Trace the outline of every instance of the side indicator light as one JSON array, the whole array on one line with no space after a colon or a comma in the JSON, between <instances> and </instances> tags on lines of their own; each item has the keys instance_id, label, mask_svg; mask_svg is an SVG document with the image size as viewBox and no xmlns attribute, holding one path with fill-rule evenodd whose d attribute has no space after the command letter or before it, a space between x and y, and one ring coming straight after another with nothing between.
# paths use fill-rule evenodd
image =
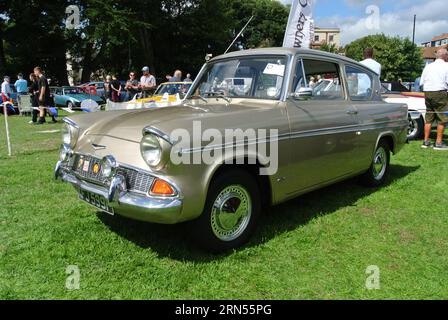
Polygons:
<instances>
[{"instance_id":1,"label":"side indicator light","mask_svg":"<svg viewBox=\"0 0 448 320\"><path fill-rule=\"evenodd\" d=\"M165 181L157 178L153 184L150 191L152 195L167 196L172 196L176 194L176 193L171 185Z\"/></svg>"}]
</instances>

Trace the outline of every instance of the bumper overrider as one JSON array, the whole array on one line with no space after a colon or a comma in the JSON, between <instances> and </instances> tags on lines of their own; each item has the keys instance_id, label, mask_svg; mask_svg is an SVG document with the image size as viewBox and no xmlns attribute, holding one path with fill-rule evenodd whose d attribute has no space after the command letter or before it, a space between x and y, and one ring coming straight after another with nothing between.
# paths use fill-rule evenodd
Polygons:
<instances>
[{"instance_id":1,"label":"bumper overrider","mask_svg":"<svg viewBox=\"0 0 448 320\"><path fill-rule=\"evenodd\" d=\"M62 145L61 150L61 159L57 162L54 173L55 178L72 184L80 195L87 192L99 198L110 210L104 209L103 211L142 221L166 224L174 224L181 221L183 199L178 189L171 183L174 193L168 196L162 196L151 193L153 186L160 181L168 183L149 173L139 169L117 163L111 155L99 160L89 155L76 154L66 145ZM101 210L101 206L90 203Z\"/></svg>"}]
</instances>

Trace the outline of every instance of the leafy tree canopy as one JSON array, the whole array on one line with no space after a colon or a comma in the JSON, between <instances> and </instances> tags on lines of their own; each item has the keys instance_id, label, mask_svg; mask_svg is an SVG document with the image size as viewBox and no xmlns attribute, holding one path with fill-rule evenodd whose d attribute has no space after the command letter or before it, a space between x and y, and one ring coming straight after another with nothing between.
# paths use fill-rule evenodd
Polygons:
<instances>
[{"instance_id":1,"label":"leafy tree canopy","mask_svg":"<svg viewBox=\"0 0 448 320\"><path fill-rule=\"evenodd\" d=\"M397 81L401 79L404 81L413 81L421 74L424 63L420 49L407 38L403 39L398 37L389 37L383 34L369 36L356 40L345 47L346 56L358 61L363 60L363 50L369 47L373 48L375 52L375 58L382 66L382 79L389 81Z\"/></svg>"}]
</instances>

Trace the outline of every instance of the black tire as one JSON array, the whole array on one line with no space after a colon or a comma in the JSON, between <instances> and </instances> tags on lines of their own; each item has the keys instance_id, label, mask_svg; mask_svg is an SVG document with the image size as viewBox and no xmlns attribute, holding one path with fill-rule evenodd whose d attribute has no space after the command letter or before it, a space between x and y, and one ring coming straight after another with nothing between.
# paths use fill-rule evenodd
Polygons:
<instances>
[{"instance_id":1,"label":"black tire","mask_svg":"<svg viewBox=\"0 0 448 320\"><path fill-rule=\"evenodd\" d=\"M67 107L69 110L73 110L75 106L70 100L68 103L67 101Z\"/></svg>"},{"instance_id":2,"label":"black tire","mask_svg":"<svg viewBox=\"0 0 448 320\"><path fill-rule=\"evenodd\" d=\"M361 176L360 180L362 184L368 187L372 187L376 188L382 186L385 182L389 171L390 165L390 146L386 140L380 140L380 141L375 151L371 166L368 171ZM382 165L383 163L385 167L381 167L381 171L378 168L380 160Z\"/></svg>"},{"instance_id":3,"label":"black tire","mask_svg":"<svg viewBox=\"0 0 448 320\"><path fill-rule=\"evenodd\" d=\"M199 247L213 253L219 253L240 247L248 241L255 230L259 220L261 209L261 199L259 186L253 176L245 171L237 169L234 169L224 172L214 179L210 186L205 206L201 216L190 224L190 234ZM226 217L239 222L235 223L234 232L229 231L229 235L223 234L229 230L222 226L221 221L226 222ZM237 218L238 211L243 212L251 212L244 217ZM223 201L220 208L214 204L219 205L219 201ZM231 198L225 201L226 195ZM239 228L235 230L240 222ZM237 196L232 197L233 193Z\"/></svg>"},{"instance_id":4,"label":"black tire","mask_svg":"<svg viewBox=\"0 0 448 320\"><path fill-rule=\"evenodd\" d=\"M424 128L425 124L424 120L421 116L419 119L412 120L414 119L409 118L409 120L408 139L411 140L419 140L423 138L424 132Z\"/></svg>"}]
</instances>

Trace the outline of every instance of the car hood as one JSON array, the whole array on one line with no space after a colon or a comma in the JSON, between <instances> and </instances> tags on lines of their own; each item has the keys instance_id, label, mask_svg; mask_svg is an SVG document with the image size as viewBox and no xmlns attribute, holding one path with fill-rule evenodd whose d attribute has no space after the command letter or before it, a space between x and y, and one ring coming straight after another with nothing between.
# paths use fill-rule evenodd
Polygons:
<instances>
[{"instance_id":1,"label":"car hood","mask_svg":"<svg viewBox=\"0 0 448 320\"><path fill-rule=\"evenodd\" d=\"M201 104L194 107L187 106L183 106L134 110L102 112L71 116L70 118L78 124L85 135L91 135L108 136L134 142L140 142L142 135L142 130L146 127L151 126L160 130L169 135L174 129L180 129L193 130L193 124L196 120L200 122L202 130L210 128L223 129L239 128L243 129L247 127L250 121L251 126L258 125L251 120L256 120L256 113L263 113L264 110L270 109L275 102L265 103L265 108L261 107L259 103L252 105L245 103L232 103L231 105L221 104ZM261 114L260 118L264 118ZM251 121L248 120L250 116Z\"/></svg>"}]
</instances>

